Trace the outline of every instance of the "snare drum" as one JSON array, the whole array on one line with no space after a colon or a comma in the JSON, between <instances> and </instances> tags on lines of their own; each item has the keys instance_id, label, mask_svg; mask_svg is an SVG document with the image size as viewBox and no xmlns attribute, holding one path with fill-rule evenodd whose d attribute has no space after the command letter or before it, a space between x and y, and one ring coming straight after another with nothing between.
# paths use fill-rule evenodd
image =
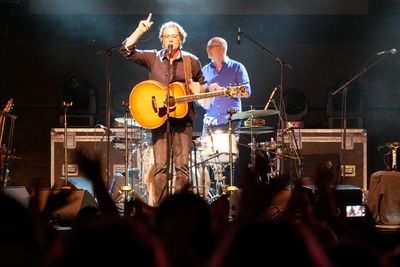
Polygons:
<instances>
[{"instance_id":1,"label":"snare drum","mask_svg":"<svg viewBox=\"0 0 400 267\"><path fill-rule=\"evenodd\" d=\"M203 135L200 140L200 151L202 161L207 160L211 163L229 163L229 133L217 130L217 131ZM238 153L238 148L237 139L235 135L231 133L232 147L232 153L233 161L235 161L237 157Z\"/></svg>"}]
</instances>

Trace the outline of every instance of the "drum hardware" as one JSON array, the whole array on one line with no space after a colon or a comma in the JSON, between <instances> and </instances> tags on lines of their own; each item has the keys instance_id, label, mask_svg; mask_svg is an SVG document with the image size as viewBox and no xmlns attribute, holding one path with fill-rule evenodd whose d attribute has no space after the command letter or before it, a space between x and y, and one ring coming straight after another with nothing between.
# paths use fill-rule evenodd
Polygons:
<instances>
[{"instance_id":1,"label":"drum hardware","mask_svg":"<svg viewBox=\"0 0 400 267\"><path fill-rule=\"evenodd\" d=\"M255 126L254 124L262 124L263 122L262 120L258 120L255 118L269 116L279 114L279 110L270 110L266 109L262 110L258 110L250 109L250 110L238 113L231 115L230 120L243 119L247 119L247 123L248 127L243 127L239 128L238 133L245 134L250 134L251 144L250 149L251 147L251 153L250 158L251 162L249 165L250 168L254 169L255 165L255 139L255 135L266 133L271 133L273 132L270 127L266 126ZM265 127L261 129L260 127Z\"/></svg>"},{"instance_id":2,"label":"drum hardware","mask_svg":"<svg viewBox=\"0 0 400 267\"><path fill-rule=\"evenodd\" d=\"M229 109L227 110L228 116L228 124L229 144L229 168L230 174L229 172L230 178L230 184L227 188L226 186L225 192L231 193L231 196L233 191L238 191L238 189L235 185L234 187L234 183L233 178L234 180L233 173L233 156L232 147L233 141L232 137L233 133L232 123L232 119L235 114L237 114L235 109Z\"/></svg>"},{"instance_id":3,"label":"drum hardware","mask_svg":"<svg viewBox=\"0 0 400 267\"><path fill-rule=\"evenodd\" d=\"M251 109L251 110L240 112L232 115L231 118L233 120L255 118L268 116L275 115L279 113L277 110L257 110ZM230 116L228 115L224 117L228 119Z\"/></svg>"},{"instance_id":4,"label":"drum hardware","mask_svg":"<svg viewBox=\"0 0 400 267\"><path fill-rule=\"evenodd\" d=\"M250 118L244 121L244 125L245 127L258 126L265 126L265 121L264 119L256 118Z\"/></svg>"},{"instance_id":5,"label":"drum hardware","mask_svg":"<svg viewBox=\"0 0 400 267\"><path fill-rule=\"evenodd\" d=\"M251 134L256 135L260 134L271 133L273 132L272 127L266 126L251 126L249 127L240 127L237 133L242 134Z\"/></svg>"},{"instance_id":6,"label":"drum hardware","mask_svg":"<svg viewBox=\"0 0 400 267\"><path fill-rule=\"evenodd\" d=\"M201 179L200 186L198 180L194 188L198 190L198 188L203 189L203 197L208 196L208 200L210 200L220 196L223 192L225 187L225 177L221 177L223 170L226 166L226 164L222 163L215 164L212 160L220 157L222 153L217 153L209 157L200 161L191 161L190 169L192 169L191 173L192 177L199 174ZM215 175L220 178L216 179L214 186L216 188L212 188L211 173ZM211 169L209 172L207 167ZM215 167L218 170L214 170ZM211 189L212 193L209 193ZM210 198L210 194L213 196Z\"/></svg>"},{"instance_id":7,"label":"drum hardware","mask_svg":"<svg viewBox=\"0 0 400 267\"><path fill-rule=\"evenodd\" d=\"M289 151L290 155L285 155L283 154L284 157L292 159L295 161L294 163L296 167L295 169L297 177L293 176L295 175L290 174L290 177L297 178L301 178L303 174L302 175L303 169L303 158L301 154L301 151L298 144L298 140L296 140L296 135L293 128L288 128L283 130L282 131L282 140L284 140L284 136L287 136L289 140Z\"/></svg>"},{"instance_id":8,"label":"drum hardware","mask_svg":"<svg viewBox=\"0 0 400 267\"><path fill-rule=\"evenodd\" d=\"M129 103L124 101L123 100L122 105L124 108L124 124L125 144L125 148L127 148L123 151L125 152L124 158L125 168L125 183L121 188L120 190L125 201L125 203L134 198L135 197L135 193L131 183L129 181L130 176L129 175L129 148L128 150L129 145L128 128L130 123L132 123L130 119L129 117L128 119L129 109Z\"/></svg>"},{"instance_id":9,"label":"drum hardware","mask_svg":"<svg viewBox=\"0 0 400 267\"><path fill-rule=\"evenodd\" d=\"M67 139L68 135L67 130L68 129L67 122L67 112L69 108L73 106L73 102L66 103L64 100L63 104L64 110L64 186L61 188L66 189L71 189L71 187L68 183L68 144Z\"/></svg>"},{"instance_id":10,"label":"drum hardware","mask_svg":"<svg viewBox=\"0 0 400 267\"><path fill-rule=\"evenodd\" d=\"M197 165L197 148L196 137L194 140L192 134L192 148L194 151L194 156L193 158L193 153L190 153L190 167L189 165L190 170L192 170L194 166L195 170L195 172L194 177L191 177L193 187L198 195L202 194L200 193L201 185L199 185L199 176L196 169ZM203 184L203 197L204 195L205 186ZM191 173L193 172L188 172Z\"/></svg>"}]
</instances>

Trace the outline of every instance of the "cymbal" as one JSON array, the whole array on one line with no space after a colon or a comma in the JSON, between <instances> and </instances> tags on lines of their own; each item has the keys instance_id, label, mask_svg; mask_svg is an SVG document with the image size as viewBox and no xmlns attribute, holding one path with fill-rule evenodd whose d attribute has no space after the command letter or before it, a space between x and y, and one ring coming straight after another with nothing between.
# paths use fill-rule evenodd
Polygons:
<instances>
[{"instance_id":1,"label":"cymbal","mask_svg":"<svg viewBox=\"0 0 400 267\"><path fill-rule=\"evenodd\" d=\"M232 116L232 120L243 119L245 119L253 117L253 118L257 117L261 117L274 115L280 113L276 110L247 110L249 111L245 111L233 114ZM228 116L225 116L225 118L229 118L229 114Z\"/></svg>"},{"instance_id":2,"label":"cymbal","mask_svg":"<svg viewBox=\"0 0 400 267\"><path fill-rule=\"evenodd\" d=\"M236 131L237 133L244 134L252 134L250 133L257 134L271 133L273 132L273 128L269 126L254 126L252 127L240 127L238 131Z\"/></svg>"},{"instance_id":3,"label":"cymbal","mask_svg":"<svg viewBox=\"0 0 400 267\"><path fill-rule=\"evenodd\" d=\"M115 127L123 127L125 124L125 118L123 117L119 117L114 119L115 123ZM127 118L127 122L128 126L136 126L140 127L140 125L132 118Z\"/></svg>"}]
</instances>

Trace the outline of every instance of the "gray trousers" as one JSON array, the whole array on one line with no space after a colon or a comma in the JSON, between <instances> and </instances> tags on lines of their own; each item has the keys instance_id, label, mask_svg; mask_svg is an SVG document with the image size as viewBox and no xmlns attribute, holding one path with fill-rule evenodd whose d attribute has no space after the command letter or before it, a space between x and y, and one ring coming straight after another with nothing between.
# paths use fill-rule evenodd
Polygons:
<instances>
[{"instance_id":1,"label":"gray trousers","mask_svg":"<svg viewBox=\"0 0 400 267\"><path fill-rule=\"evenodd\" d=\"M169 172L166 125L152 130L153 149L155 169L154 172L155 198L155 206L158 206L162 200L164 200L171 191L177 192L189 184L189 160L192 142L192 133L193 129L191 124L185 127L170 127L171 155L173 170L170 177L168 177ZM173 185L172 181L173 177L175 177L175 184ZM168 186L174 186L171 188Z\"/></svg>"}]
</instances>

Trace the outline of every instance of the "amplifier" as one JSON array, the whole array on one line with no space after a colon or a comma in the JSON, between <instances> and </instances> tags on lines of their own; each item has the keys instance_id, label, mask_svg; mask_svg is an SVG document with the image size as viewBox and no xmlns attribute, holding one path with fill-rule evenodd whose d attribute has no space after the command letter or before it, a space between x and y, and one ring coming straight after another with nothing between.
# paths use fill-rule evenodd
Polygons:
<instances>
[{"instance_id":1,"label":"amplifier","mask_svg":"<svg viewBox=\"0 0 400 267\"><path fill-rule=\"evenodd\" d=\"M346 129L345 157L343 157L342 148L343 133L343 129L293 129L293 131L287 131L283 138L280 132L278 132L278 141L283 143L286 147L293 147L297 146L303 159L303 165L304 174L312 174L318 163L325 164L328 162L332 165L334 169L337 164L337 173L342 175L343 179L340 183L348 185L352 185L367 190L367 133L365 129ZM345 167L343 162L343 158L345 159Z\"/></svg>"},{"instance_id":2,"label":"amplifier","mask_svg":"<svg viewBox=\"0 0 400 267\"><path fill-rule=\"evenodd\" d=\"M64 128L53 128L51 131L51 179L50 184L52 188L55 185L64 185L65 169L67 169L68 177L84 177L84 175L73 158L73 152L78 149L92 158L97 157L100 159L102 166L102 174L106 184L109 187L111 183L111 177L118 173L124 173L126 168L125 155L125 128L111 128L109 150L109 177L107 177L107 134L104 129L96 128L71 128L67 129L67 159L65 159L64 138L65 135ZM133 160L132 153L150 142L150 133L143 129L138 127L129 128L127 133L128 139L128 150L127 154L129 159L128 165L132 168L132 164L137 164ZM68 167L65 168L66 161Z\"/></svg>"}]
</instances>

